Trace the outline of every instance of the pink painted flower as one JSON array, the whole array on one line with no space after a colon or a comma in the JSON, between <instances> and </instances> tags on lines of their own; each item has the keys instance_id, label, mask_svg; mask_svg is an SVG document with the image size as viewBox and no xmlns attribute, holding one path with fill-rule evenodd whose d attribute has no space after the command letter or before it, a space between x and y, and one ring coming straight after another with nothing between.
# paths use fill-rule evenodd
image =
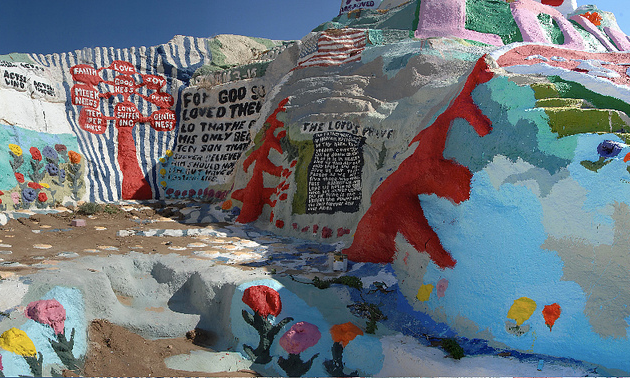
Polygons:
<instances>
[{"instance_id":1,"label":"pink painted flower","mask_svg":"<svg viewBox=\"0 0 630 378\"><path fill-rule=\"evenodd\" d=\"M20 201L20 193L18 192L12 192L11 194L11 198L14 203L14 204L18 204Z\"/></svg>"},{"instance_id":2,"label":"pink painted flower","mask_svg":"<svg viewBox=\"0 0 630 378\"><path fill-rule=\"evenodd\" d=\"M282 348L290 354L298 354L311 347L317 344L321 337L321 334L317 326L307 322L302 321L294 324L280 339L279 343Z\"/></svg>"},{"instance_id":3,"label":"pink painted flower","mask_svg":"<svg viewBox=\"0 0 630 378\"><path fill-rule=\"evenodd\" d=\"M55 299L49 300L41 300L29 303L29 304L25 310L25 316L37 322L51 326L57 335L64 333L64 326L66 318L66 312L63 306Z\"/></svg>"},{"instance_id":4,"label":"pink painted flower","mask_svg":"<svg viewBox=\"0 0 630 378\"><path fill-rule=\"evenodd\" d=\"M279 293L275 290L267 286L262 285L258 285L247 288L244 292L242 299L242 301L258 314L264 318L268 318L268 315L278 316L282 309L282 305Z\"/></svg>"}]
</instances>

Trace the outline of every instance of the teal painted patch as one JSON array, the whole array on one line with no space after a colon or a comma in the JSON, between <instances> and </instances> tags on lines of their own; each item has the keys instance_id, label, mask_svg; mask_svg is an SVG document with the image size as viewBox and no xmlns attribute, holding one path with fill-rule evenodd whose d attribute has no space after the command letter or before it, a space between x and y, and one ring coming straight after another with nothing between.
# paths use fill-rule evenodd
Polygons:
<instances>
[{"instance_id":1,"label":"teal painted patch","mask_svg":"<svg viewBox=\"0 0 630 378\"><path fill-rule=\"evenodd\" d=\"M540 13L537 17L540 23L548 38L553 44L560 45L564 44L565 40L564 35L556 21L549 15L544 13Z\"/></svg>"},{"instance_id":2,"label":"teal painted patch","mask_svg":"<svg viewBox=\"0 0 630 378\"><path fill-rule=\"evenodd\" d=\"M513 161L521 159L537 167L544 168L552 175L568 165L570 161L566 156L568 143L563 141L557 142L564 146L558 147L549 144L545 150L541 149L538 142L538 136L543 124L549 129L540 111L531 111L536 102L533 90L528 87L520 87L504 77L496 77L489 82L478 87L473 92L473 99L485 115L489 117L492 123L492 132L481 138L468 123L461 119L455 120L448 136L444 157L453 159L466 166L473 172L480 171L498 155L504 156Z\"/></svg>"},{"instance_id":3,"label":"teal painted patch","mask_svg":"<svg viewBox=\"0 0 630 378\"><path fill-rule=\"evenodd\" d=\"M520 30L513 17L510 8L510 4L503 0L466 0L466 19L465 28L482 33L486 33L498 35L506 45L515 42L522 42L523 40Z\"/></svg>"},{"instance_id":4,"label":"teal painted patch","mask_svg":"<svg viewBox=\"0 0 630 378\"><path fill-rule=\"evenodd\" d=\"M10 54L0 55L0 60L2 60L15 63L16 62L21 62L33 64L38 64L32 60L27 54L23 53L12 53Z\"/></svg>"}]
</instances>

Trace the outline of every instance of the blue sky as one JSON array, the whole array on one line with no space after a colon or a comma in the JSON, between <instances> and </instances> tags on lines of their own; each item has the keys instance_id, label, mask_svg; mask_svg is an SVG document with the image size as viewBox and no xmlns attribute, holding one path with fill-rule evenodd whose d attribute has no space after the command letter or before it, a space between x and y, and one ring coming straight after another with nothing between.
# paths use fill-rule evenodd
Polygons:
<instances>
[{"instance_id":1,"label":"blue sky","mask_svg":"<svg viewBox=\"0 0 630 378\"><path fill-rule=\"evenodd\" d=\"M110 0L106 1L78 0L53 1L49 0L0 0L0 11L2 18L0 25L0 55L15 52L51 53L71 51L85 47L111 47L152 46L167 42L176 34L200 37L211 37L218 34L233 34L287 40L300 39L318 25L338 15L341 0L257 0L141 0ZM630 12L624 12L629 0L578 0L578 5L594 3L601 9L615 13L622 29L630 34ZM629 20L623 20L626 13Z\"/></svg>"}]
</instances>

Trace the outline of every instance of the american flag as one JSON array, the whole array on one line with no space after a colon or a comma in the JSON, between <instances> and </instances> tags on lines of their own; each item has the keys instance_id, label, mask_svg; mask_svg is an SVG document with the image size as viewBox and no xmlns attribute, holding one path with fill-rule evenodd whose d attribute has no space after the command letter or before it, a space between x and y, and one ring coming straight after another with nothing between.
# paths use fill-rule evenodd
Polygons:
<instances>
[{"instance_id":1,"label":"american flag","mask_svg":"<svg viewBox=\"0 0 630 378\"><path fill-rule=\"evenodd\" d=\"M365 49L367 42L367 30L359 29L332 29L323 32L318 36L316 49L312 49L312 45L302 51L307 52L313 51L313 54L300 54L297 68L302 68L314 66L331 66L344 64L361 60L361 52Z\"/></svg>"}]
</instances>

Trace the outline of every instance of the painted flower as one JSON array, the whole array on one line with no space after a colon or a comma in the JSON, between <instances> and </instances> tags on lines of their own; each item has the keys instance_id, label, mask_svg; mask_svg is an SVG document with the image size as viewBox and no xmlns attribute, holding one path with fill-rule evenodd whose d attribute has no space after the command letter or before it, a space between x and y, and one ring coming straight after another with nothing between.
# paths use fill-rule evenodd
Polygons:
<instances>
[{"instance_id":1,"label":"painted flower","mask_svg":"<svg viewBox=\"0 0 630 378\"><path fill-rule=\"evenodd\" d=\"M3 369L2 360L2 355L0 355L0 371L4 370Z\"/></svg>"},{"instance_id":2,"label":"painted flower","mask_svg":"<svg viewBox=\"0 0 630 378\"><path fill-rule=\"evenodd\" d=\"M61 144L55 144L55 146L54 147L57 152L60 153L67 151L67 147L65 145Z\"/></svg>"},{"instance_id":3,"label":"painted flower","mask_svg":"<svg viewBox=\"0 0 630 378\"><path fill-rule=\"evenodd\" d=\"M49 199L48 198L45 192L40 192L37 197L39 202L45 202Z\"/></svg>"},{"instance_id":4,"label":"painted flower","mask_svg":"<svg viewBox=\"0 0 630 378\"><path fill-rule=\"evenodd\" d=\"M162 162L162 164L166 163L166 160L164 158L160 158L159 160L161 164Z\"/></svg>"},{"instance_id":5,"label":"painted flower","mask_svg":"<svg viewBox=\"0 0 630 378\"><path fill-rule=\"evenodd\" d=\"M161 180L160 185L165 188L167 185L166 181L162 181Z\"/></svg>"},{"instance_id":6,"label":"painted flower","mask_svg":"<svg viewBox=\"0 0 630 378\"><path fill-rule=\"evenodd\" d=\"M579 15L587 19L596 26L600 26L603 19L601 15L597 12L588 12L584 14Z\"/></svg>"},{"instance_id":7,"label":"painted flower","mask_svg":"<svg viewBox=\"0 0 630 378\"><path fill-rule=\"evenodd\" d=\"M55 150L55 149L49 146L45 146L42 150L42 154L45 158L56 161L58 158L58 154Z\"/></svg>"},{"instance_id":8,"label":"painted flower","mask_svg":"<svg viewBox=\"0 0 630 378\"><path fill-rule=\"evenodd\" d=\"M9 144L9 148L12 153L17 156L21 156L23 153L21 147L15 144Z\"/></svg>"},{"instance_id":9,"label":"painted flower","mask_svg":"<svg viewBox=\"0 0 630 378\"><path fill-rule=\"evenodd\" d=\"M75 164L79 164L81 161L81 155L78 153L74 151L68 151L68 155L70 159L71 163Z\"/></svg>"},{"instance_id":10,"label":"painted flower","mask_svg":"<svg viewBox=\"0 0 630 378\"><path fill-rule=\"evenodd\" d=\"M41 153L38 148L34 147L30 147L29 151L33 159L37 161L41 161L42 160L42 156Z\"/></svg>"},{"instance_id":11,"label":"painted flower","mask_svg":"<svg viewBox=\"0 0 630 378\"><path fill-rule=\"evenodd\" d=\"M207 194L207 197L214 197L215 195L215 191L212 189L210 189Z\"/></svg>"},{"instance_id":12,"label":"painted flower","mask_svg":"<svg viewBox=\"0 0 630 378\"><path fill-rule=\"evenodd\" d=\"M179 196L181 194L180 190L175 190L174 194L175 196Z\"/></svg>"},{"instance_id":13,"label":"painted flower","mask_svg":"<svg viewBox=\"0 0 630 378\"><path fill-rule=\"evenodd\" d=\"M162 168L163 169L160 169L159 173L161 174L159 175L165 176L166 174L166 169Z\"/></svg>"},{"instance_id":14,"label":"painted flower","mask_svg":"<svg viewBox=\"0 0 630 378\"><path fill-rule=\"evenodd\" d=\"M278 316L282 309L282 305L279 294L276 290L264 285L259 285L255 286L252 286L246 289L243 294L242 301L252 309L256 313L266 319L270 314L274 316Z\"/></svg>"},{"instance_id":15,"label":"painted flower","mask_svg":"<svg viewBox=\"0 0 630 378\"><path fill-rule=\"evenodd\" d=\"M170 150L166 150L166 156L171 157L173 156L173 151L169 149Z\"/></svg>"},{"instance_id":16,"label":"painted flower","mask_svg":"<svg viewBox=\"0 0 630 378\"><path fill-rule=\"evenodd\" d=\"M195 196L196 195L196 191L192 189L190 190L189 191L189 197L191 197L191 198Z\"/></svg>"},{"instance_id":17,"label":"painted flower","mask_svg":"<svg viewBox=\"0 0 630 378\"><path fill-rule=\"evenodd\" d=\"M302 321L292 325L290 329L280 338L279 343L282 348L290 354L298 354L311 347L317 344L321 337L321 334L317 326L307 322Z\"/></svg>"},{"instance_id":18,"label":"painted flower","mask_svg":"<svg viewBox=\"0 0 630 378\"><path fill-rule=\"evenodd\" d=\"M4 349L10 352L23 356L34 356L38 353L32 341L24 331L16 328L11 328L0 335L0 348Z\"/></svg>"},{"instance_id":19,"label":"painted flower","mask_svg":"<svg viewBox=\"0 0 630 378\"><path fill-rule=\"evenodd\" d=\"M4 192L0 190L0 196L6 194Z\"/></svg>"},{"instance_id":20,"label":"painted flower","mask_svg":"<svg viewBox=\"0 0 630 378\"><path fill-rule=\"evenodd\" d=\"M342 344L343 347L346 347L348 343L359 335L363 335L363 331L357 326L350 322L346 322L348 323L333 325L330 330L333 341Z\"/></svg>"},{"instance_id":21,"label":"painted flower","mask_svg":"<svg viewBox=\"0 0 630 378\"><path fill-rule=\"evenodd\" d=\"M16 178L19 183L23 183L25 182L24 175L22 173L16 172L15 175Z\"/></svg>"},{"instance_id":22,"label":"painted flower","mask_svg":"<svg viewBox=\"0 0 630 378\"><path fill-rule=\"evenodd\" d=\"M27 183L28 187L33 189L38 190L42 189L42 186L38 183L32 182Z\"/></svg>"},{"instance_id":23,"label":"painted flower","mask_svg":"<svg viewBox=\"0 0 630 378\"><path fill-rule=\"evenodd\" d=\"M62 181L65 180L66 174L66 173L64 169L59 169L58 175L60 180Z\"/></svg>"},{"instance_id":24,"label":"painted flower","mask_svg":"<svg viewBox=\"0 0 630 378\"><path fill-rule=\"evenodd\" d=\"M173 194L174 193L174 189L173 188L169 188L166 190L166 194L169 195Z\"/></svg>"},{"instance_id":25,"label":"painted flower","mask_svg":"<svg viewBox=\"0 0 630 378\"><path fill-rule=\"evenodd\" d=\"M59 171L59 169L57 165L53 163L48 163L45 168L46 168L46 170L50 176L54 176L58 175Z\"/></svg>"},{"instance_id":26,"label":"painted flower","mask_svg":"<svg viewBox=\"0 0 630 378\"><path fill-rule=\"evenodd\" d=\"M554 304L544 306L544 308L542 312L546 324L549 328L551 332L553 326L554 326L556 320L560 317L561 313L561 307L556 303L552 303Z\"/></svg>"},{"instance_id":27,"label":"painted flower","mask_svg":"<svg viewBox=\"0 0 630 378\"><path fill-rule=\"evenodd\" d=\"M203 190L201 189L200 189L197 191L197 195L200 196L204 195L203 194Z\"/></svg>"},{"instance_id":28,"label":"painted flower","mask_svg":"<svg viewBox=\"0 0 630 378\"><path fill-rule=\"evenodd\" d=\"M22 198L27 202L33 202L37 197L37 192L31 188L25 188L22 192Z\"/></svg>"},{"instance_id":29,"label":"painted flower","mask_svg":"<svg viewBox=\"0 0 630 378\"><path fill-rule=\"evenodd\" d=\"M187 190L183 190L185 191L182 191L181 195L184 197L186 197L188 195L188 191Z\"/></svg>"},{"instance_id":30,"label":"painted flower","mask_svg":"<svg viewBox=\"0 0 630 378\"><path fill-rule=\"evenodd\" d=\"M16 192L12 192L14 193L11 193L11 198L14 203L15 204L17 205L20 201L20 193Z\"/></svg>"},{"instance_id":31,"label":"painted flower","mask_svg":"<svg viewBox=\"0 0 630 378\"><path fill-rule=\"evenodd\" d=\"M39 185L43 188L50 189L50 185L46 183L41 182L43 183L39 183Z\"/></svg>"},{"instance_id":32,"label":"painted flower","mask_svg":"<svg viewBox=\"0 0 630 378\"><path fill-rule=\"evenodd\" d=\"M600 156L607 158L611 158L616 156L620 153L624 146L620 143L610 140L606 140L598 145L597 150Z\"/></svg>"},{"instance_id":33,"label":"painted flower","mask_svg":"<svg viewBox=\"0 0 630 378\"><path fill-rule=\"evenodd\" d=\"M222 207L221 205L222 210L228 210L232 208L233 204L232 200L228 200L224 202L223 201Z\"/></svg>"},{"instance_id":34,"label":"painted flower","mask_svg":"<svg viewBox=\"0 0 630 378\"><path fill-rule=\"evenodd\" d=\"M66 318L66 312L63 306L55 298L50 300L41 300L29 303L25 310L25 316L28 318L45 325L49 325L54 331L56 335L64 333L64 326Z\"/></svg>"}]
</instances>

